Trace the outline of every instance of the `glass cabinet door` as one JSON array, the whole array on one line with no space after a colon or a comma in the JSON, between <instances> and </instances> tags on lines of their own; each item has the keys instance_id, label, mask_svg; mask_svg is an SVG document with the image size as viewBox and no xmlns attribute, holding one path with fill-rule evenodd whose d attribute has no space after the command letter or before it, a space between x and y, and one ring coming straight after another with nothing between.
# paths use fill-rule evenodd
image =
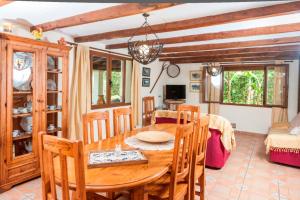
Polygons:
<instances>
[{"instance_id":1,"label":"glass cabinet door","mask_svg":"<svg viewBox=\"0 0 300 200\"><path fill-rule=\"evenodd\" d=\"M47 94L46 99L46 111L47 115L46 122L47 133L50 134L54 135L61 136L62 126L62 112L64 108L63 107L63 82L62 78L63 62L63 57L54 55L47 55L46 81Z\"/></svg>"},{"instance_id":2,"label":"glass cabinet door","mask_svg":"<svg viewBox=\"0 0 300 200\"><path fill-rule=\"evenodd\" d=\"M35 59L36 53L32 52L14 49L10 48L10 54L9 60L11 59L11 63L9 62L8 73L9 77L8 86L8 99L7 103L8 111L8 147L12 153L12 160L23 156L32 153L33 149L33 132L35 128L34 126L35 115L34 117L33 112L35 105L33 104L34 94L35 93L34 88Z\"/></svg>"}]
</instances>

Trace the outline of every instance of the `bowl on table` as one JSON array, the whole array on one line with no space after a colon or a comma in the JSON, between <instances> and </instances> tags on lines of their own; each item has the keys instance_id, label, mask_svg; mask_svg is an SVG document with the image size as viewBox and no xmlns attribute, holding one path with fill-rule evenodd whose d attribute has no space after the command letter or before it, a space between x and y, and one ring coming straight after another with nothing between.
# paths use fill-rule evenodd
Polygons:
<instances>
[{"instance_id":1,"label":"bowl on table","mask_svg":"<svg viewBox=\"0 0 300 200\"><path fill-rule=\"evenodd\" d=\"M142 142L155 143L161 143L168 142L172 140L174 140L175 137L171 134L167 132L163 131L145 131L138 133L135 137L139 140L144 141Z\"/></svg>"}]
</instances>

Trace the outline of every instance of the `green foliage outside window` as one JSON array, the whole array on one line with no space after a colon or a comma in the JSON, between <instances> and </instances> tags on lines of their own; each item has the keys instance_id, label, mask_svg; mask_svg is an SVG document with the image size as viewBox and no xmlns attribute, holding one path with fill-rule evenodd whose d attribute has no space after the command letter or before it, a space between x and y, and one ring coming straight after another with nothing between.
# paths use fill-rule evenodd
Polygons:
<instances>
[{"instance_id":1,"label":"green foliage outside window","mask_svg":"<svg viewBox=\"0 0 300 200\"><path fill-rule=\"evenodd\" d=\"M264 70L249 70L245 71L224 71L223 97L223 103L246 104L263 105L264 93ZM270 88L274 84L269 84Z\"/></svg>"},{"instance_id":2,"label":"green foliage outside window","mask_svg":"<svg viewBox=\"0 0 300 200\"><path fill-rule=\"evenodd\" d=\"M111 86L111 98L113 102L121 102L122 88L122 73L121 71L117 72L119 71L112 71L111 76L112 85Z\"/></svg>"}]
</instances>

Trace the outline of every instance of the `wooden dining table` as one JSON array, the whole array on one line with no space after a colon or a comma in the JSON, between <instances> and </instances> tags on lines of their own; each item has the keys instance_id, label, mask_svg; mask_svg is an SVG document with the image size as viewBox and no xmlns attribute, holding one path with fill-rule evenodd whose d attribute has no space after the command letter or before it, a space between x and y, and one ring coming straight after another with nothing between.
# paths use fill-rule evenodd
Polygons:
<instances>
[{"instance_id":1,"label":"wooden dining table","mask_svg":"<svg viewBox=\"0 0 300 200\"><path fill-rule=\"evenodd\" d=\"M157 151L142 151L148 160L148 164L142 164L124 165L92 168L88 168L87 163L89 152L95 151L114 150L116 144L120 144L123 149L135 149L129 146L125 143L125 139L142 131L165 131L175 135L176 131L176 124L157 124L146 127L136 129L125 134L120 135L91 144L85 145L84 148L85 186L87 192L115 192L129 190L132 200L138 200L147 199L147 195L145 191L145 186L150 183L158 179L169 171L172 161L173 150ZM74 173L74 164L71 158L67 160L68 167L68 177L70 185L70 188L76 188ZM54 159L56 181L60 183L60 167L58 159Z\"/></svg>"}]
</instances>

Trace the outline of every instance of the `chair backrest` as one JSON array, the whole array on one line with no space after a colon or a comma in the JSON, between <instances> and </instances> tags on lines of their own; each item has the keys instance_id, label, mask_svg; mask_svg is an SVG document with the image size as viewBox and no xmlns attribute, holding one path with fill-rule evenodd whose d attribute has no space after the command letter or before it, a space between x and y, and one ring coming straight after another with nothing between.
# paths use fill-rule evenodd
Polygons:
<instances>
[{"instance_id":1,"label":"chair backrest","mask_svg":"<svg viewBox=\"0 0 300 200\"><path fill-rule=\"evenodd\" d=\"M184 124L188 123L188 121L193 122L195 119L195 114L199 120L200 116L200 107L198 106L190 105L180 104L182 105L178 105L177 110L177 124L183 123Z\"/></svg>"},{"instance_id":2,"label":"chair backrest","mask_svg":"<svg viewBox=\"0 0 300 200\"><path fill-rule=\"evenodd\" d=\"M76 190L72 194L72 199L81 200L86 200L85 181L84 169L83 146L82 141L73 141L66 139L48 135L44 132L39 132L39 149L41 169L43 199L55 200L58 199L57 195L55 178L54 163L54 159L59 160L60 178L60 183L62 190L62 199L69 200L71 196L69 192L68 172L67 157L73 158L75 170L75 174Z\"/></svg>"},{"instance_id":3,"label":"chair backrest","mask_svg":"<svg viewBox=\"0 0 300 200\"><path fill-rule=\"evenodd\" d=\"M197 123L195 126L196 131L197 131L194 136L194 147L193 160L192 167L197 164L205 165L206 151L207 143L209 127L209 123L208 118L203 118L198 120L197 119Z\"/></svg>"},{"instance_id":4,"label":"chair backrest","mask_svg":"<svg viewBox=\"0 0 300 200\"><path fill-rule=\"evenodd\" d=\"M194 123L188 123L190 124L181 125L177 125L177 127L174 146L173 159L172 167L171 171L170 188L169 199L173 199L175 194L176 189L176 185L178 181L182 181L188 183L189 183L190 171L190 166L192 157L193 149Z\"/></svg>"},{"instance_id":5,"label":"chair backrest","mask_svg":"<svg viewBox=\"0 0 300 200\"><path fill-rule=\"evenodd\" d=\"M116 136L120 134L126 134L128 130L128 121L129 123L129 131L132 131L134 126L133 123L133 116L131 107L127 107L129 108L118 108L113 110L113 117L114 131L114 135ZM123 132L122 131L122 126L123 128Z\"/></svg>"},{"instance_id":6,"label":"chair backrest","mask_svg":"<svg viewBox=\"0 0 300 200\"><path fill-rule=\"evenodd\" d=\"M151 120L153 113L155 110L155 103L154 96L148 96L143 98L143 125L146 126L151 124Z\"/></svg>"},{"instance_id":7,"label":"chair backrest","mask_svg":"<svg viewBox=\"0 0 300 200\"><path fill-rule=\"evenodd\" d=\"M110 119L109 112L107 111L103 112L96 112L88 113L83 115L83 140L84 144L94 143L95 142L94 123L96 120L97 124L98 140L102 140L103 139L102 136L103 131L102 130L102 121L105 121L105 126L106 138L109 138L110 136Z\"/></svg>"}]
</instances>

